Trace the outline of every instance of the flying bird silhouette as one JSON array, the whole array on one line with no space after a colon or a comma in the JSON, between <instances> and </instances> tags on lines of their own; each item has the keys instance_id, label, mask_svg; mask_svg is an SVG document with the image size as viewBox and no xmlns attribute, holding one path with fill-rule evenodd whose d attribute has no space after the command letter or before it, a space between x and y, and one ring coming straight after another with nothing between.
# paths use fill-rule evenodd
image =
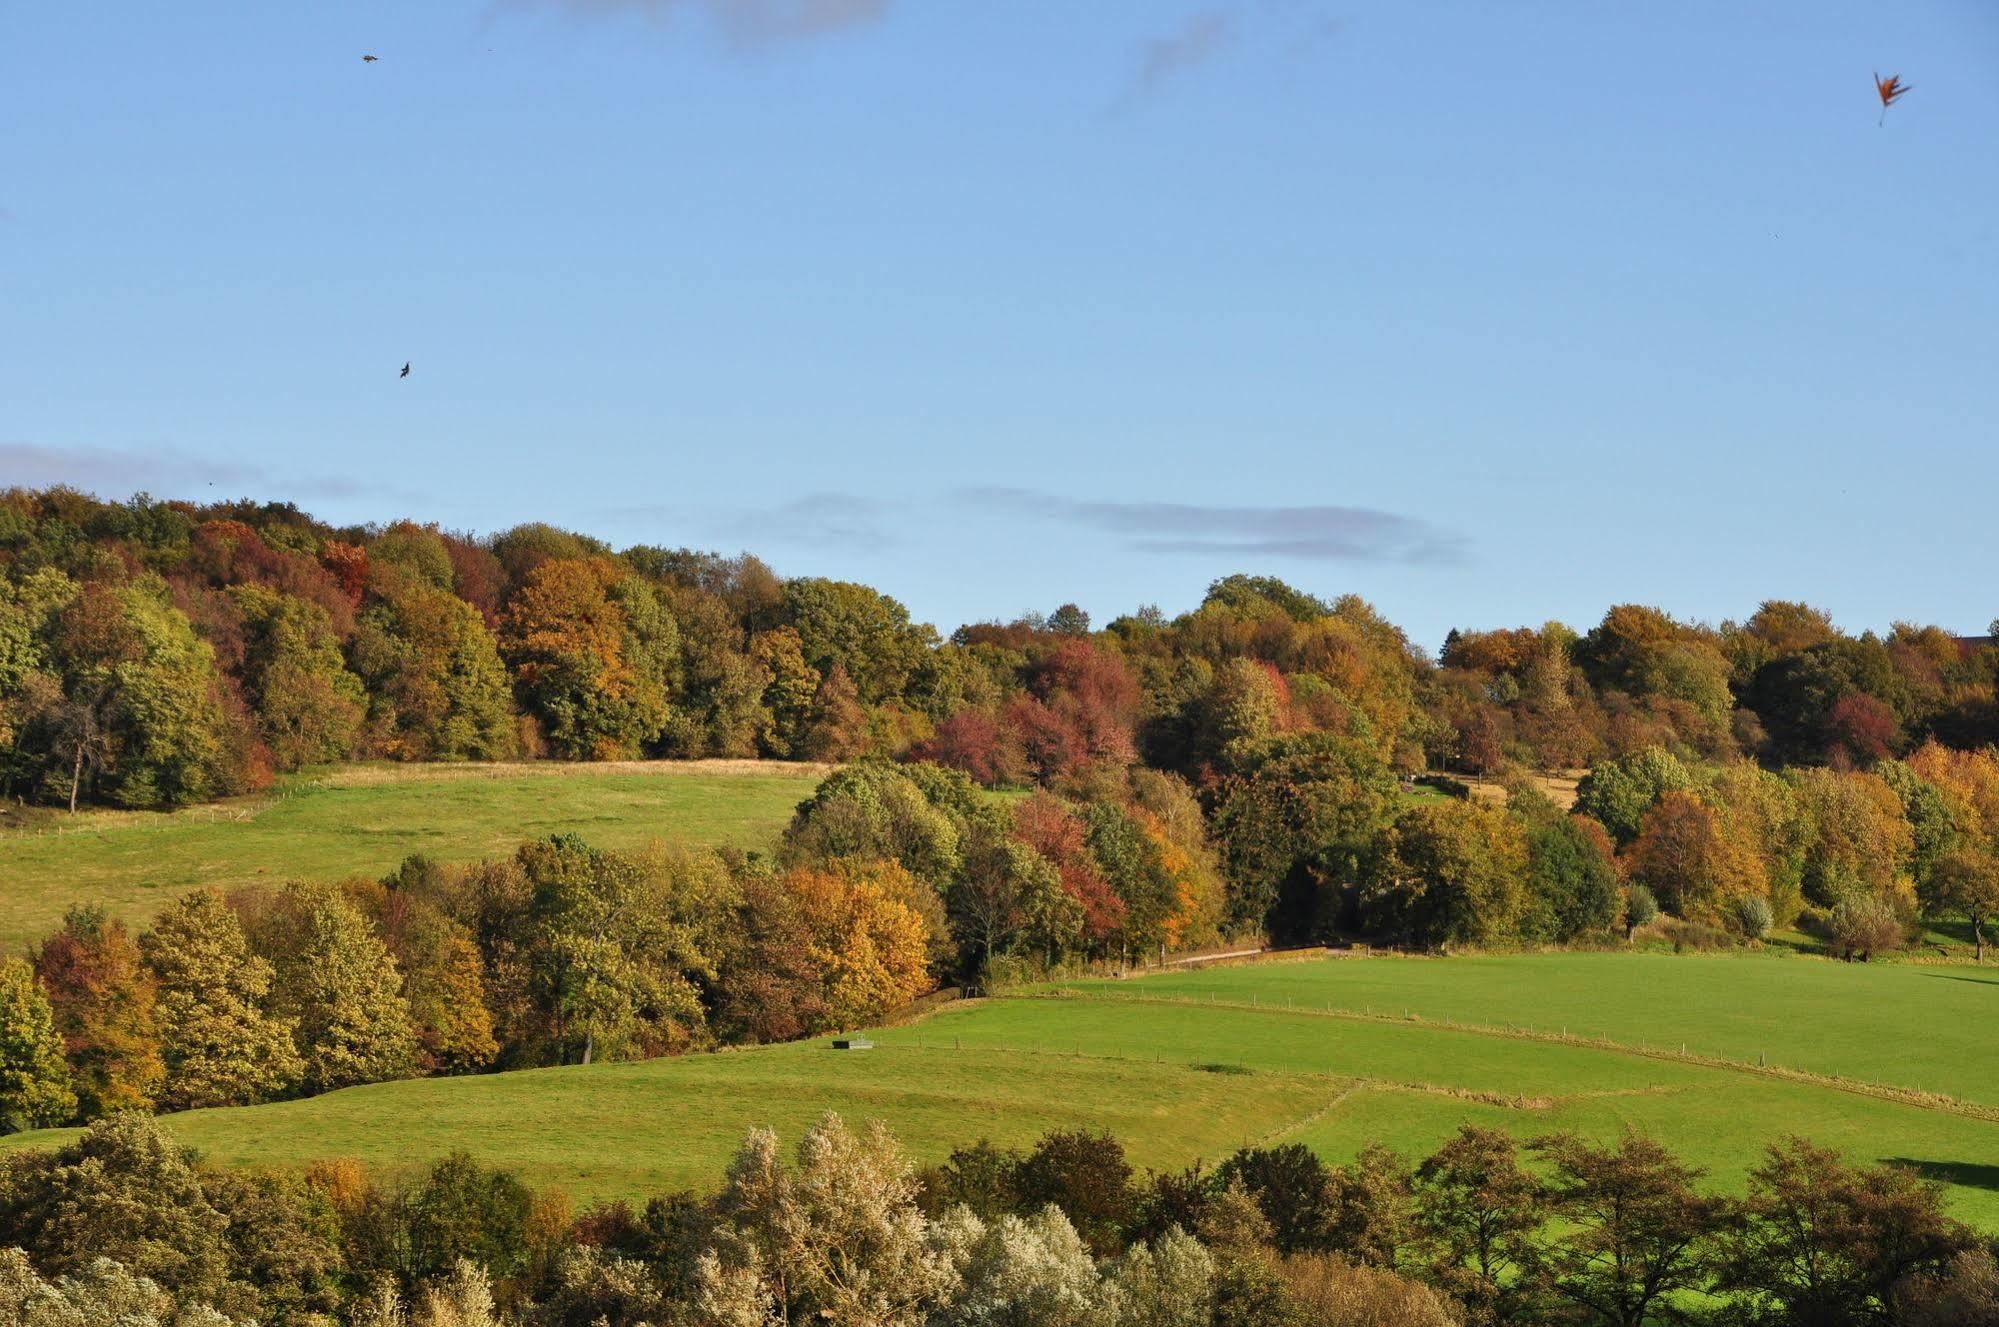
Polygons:
<instances>
[{"instance_id":1,"label":"flying bird silhouette","mask_svg":"<svg viewBox=\"0 0 1999 1327\"><path fill-rule=\"evenodd\" d=\"M1910 89L1902 83L1898 75L1892 75L1884 79L1876 72L1873 77L1882 108L1877 124L1884 124L1886 110Z\"/></svg>"},{"instance_id":2,"label":"flying bird silhouette","mask_svg":"<svg viewBox=\"0 0 1999 1327\"><path fill-rule=\"evenodd\" d=\"M378 62L378 57L372 54L365 54L362 58L364 62Z\"/></svg>"},{"instance_id":3,"label":"flying bird silhouette","mask_svg":"<svg viewBox=\"0 0 1999 1327\"><path fill-rule=\"evenodd\" d=\"M407 378L411 371L411 366L407 361L400 371L399 378Z\"/></svg>"}]
</instances>

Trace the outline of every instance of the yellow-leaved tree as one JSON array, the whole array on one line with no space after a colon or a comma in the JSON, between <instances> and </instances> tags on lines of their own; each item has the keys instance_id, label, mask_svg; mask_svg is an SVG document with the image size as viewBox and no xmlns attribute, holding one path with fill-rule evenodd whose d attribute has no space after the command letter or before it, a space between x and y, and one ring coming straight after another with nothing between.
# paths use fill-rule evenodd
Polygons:
<instances>
[{"instance_id":1,"label":"yellow-leaved tree","mask_svg":"<svg viewBox=\"0 0 1999 1327\"><path fill-rule=\"evenodd\" d=\"M898 863L841 861L822 868L798 867L782 876L783 887L795 898L806 926L813 964L824 974L828 1023L837 1028L863 1025L920 995L932 985L926 959L930 928L918 893L927 888Z\"/></svg>"}]
</instances>

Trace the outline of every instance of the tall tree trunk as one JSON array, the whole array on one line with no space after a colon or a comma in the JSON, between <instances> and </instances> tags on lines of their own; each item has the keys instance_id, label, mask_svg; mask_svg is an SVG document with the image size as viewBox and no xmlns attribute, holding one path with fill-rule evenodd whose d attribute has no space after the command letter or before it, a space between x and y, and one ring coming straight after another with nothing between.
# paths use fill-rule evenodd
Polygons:
<instances>
[{"instance_id":1,"label":"tall tree trunk","mask_svg":"<svg viewBox=\"0 0 1999 1327\"><path fill-rule=\"evenodd\" d=\"M1974 932L1975 950L1975 961L1982 962L1984 949L1984 941L1982 931L1982 918L1972 917L1972 923Z\"/></svg>"},{"instance_id":2,"label":"tall tree trunk","mask_svg":"<svg viewBox=\"0 0 1999 1327\"><path fill-rule=\"evenodd\" d=\"M594 1030L586 1028L585 1041L582 1063L587 1066L592 1062L594 1047Z\"/></svg>"},{"instance_id":3,"label":"tall tree trunk","mask_svg":"<svg viewBox=\"0 0 1999 1327\"><path fill-rule=\"evenodd\" d=\"M79 739L76 744L71 789L69 800L69 812L73 815L77 813L78 795L84 748L83 740Z\"/></svg>"}]
</instances>

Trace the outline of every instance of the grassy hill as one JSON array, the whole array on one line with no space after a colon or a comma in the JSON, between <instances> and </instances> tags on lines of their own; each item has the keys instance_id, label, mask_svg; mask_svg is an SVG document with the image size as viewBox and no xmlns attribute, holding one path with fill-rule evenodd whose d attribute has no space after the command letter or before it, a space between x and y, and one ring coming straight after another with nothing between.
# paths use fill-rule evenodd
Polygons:
<instances>
[{"instance_id":1,"label":"grassy hill","mask_svg":"<svg viewBox=\"0 0 1999 1327\"><path fill-rule=\"evenodd\" d=\"M1965 1047L1997 992L1974 971L1865 967L1804 959L1558 955L1476 960L1332 959L1033 989L1018 996L949 1007L922 1023L878 1031L873 1052L834 1052L821 1042L662 1061L373 1086L275 1106L184 1113L169 1120L180 1136L227 1164L264 1164L346 1154L389 1168L461 1148L587 1198L638 1197L676 1186L711 1187L745 1128L765 1123L793 1136L822 1109L887 1121L924 1160L981 1137L1020 1144L1057 1125L1089 1124L1116 1131L1142 1166L1165 1167L1218 1158L1245 1142L1300 1141L1342 1159L1374 1139L1418 1155L1468 1119L1529 1136L1565 1128L1605 1138L1628 1126L1653 1134L1733 1186L1776 1132L1794 1130L1840 1148L1854 1159L1909 1161L1950 1182L1959 1214L1999 1232L1999 1079L1966 1062ZM1570 1032L1606 1036L1604 1043L1564 1041L1537 1017L1533 1036L1506 1030L1508 1012L1539 1009L1574 1011ZM1782 1073L1785 1069L1874 1078L1878 1087ZM1956 1102L1911 1091L1949 1082L1968 1099ZM1440 1025L1444 1016L1490 1025L1484 1030Z\"/></svg>"},{"instance_id":2,"label":"grassy hill","mask_svg":"<svg viewBox=\"0 0 1999 1327\"><path fill-rule=\"evenodd\" d=\"M522 839L559 832L577 833L601 848L634 847L665 836L699 844L757 847L770 843L826 770L819 766L713 761L677 763L354 766L288 781L272 794L167 813L98 811L46 817L0 834L0 953L39 941L72 903L97 902L133 924L143 923L163 902L190 888L383 873L413 852L444 860L471 860L507 853Z\"/></svg>"}]
</instances>

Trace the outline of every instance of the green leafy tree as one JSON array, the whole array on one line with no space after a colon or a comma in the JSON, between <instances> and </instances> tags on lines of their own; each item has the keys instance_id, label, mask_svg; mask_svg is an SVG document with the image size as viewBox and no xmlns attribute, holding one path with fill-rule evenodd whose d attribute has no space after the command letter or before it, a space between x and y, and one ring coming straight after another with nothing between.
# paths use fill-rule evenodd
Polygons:
<instances>
[{"instance_id":1,"label":"green leafy tree","mask_svg":"<svg viewBox=\"0 0 1999 1327\"><path fill-rule=\"evenodd\" d=\"M287 924L297 927L298 941L276 968L272 1007L292 1026L302 1068L302 1085L309 1094L406 1076L415 1068L415 1041L399 968L365 917L335 892L293 887L282 910Z\"/></svg>"},{"instance_id":2,"label":"green leafy tree","mask_svg":"<svg viewBox=\"0 0 1999 1327\"><path fill-rule=\"evenodd\" d=\"M193 1156L153 1120L131 1113L96 1122L79 1137L51 1151L26 1154L11 1161L0 1185L0 1228L45 1271L54 1275L78 1274L100 1258L109 1258L175 1294L215 1301L229 1282L228 1217L210 1202Z\"/></svg>"},{"instance_id":3,"label":"green leafy tree","mask_svg":"<svg viewBox=\"0 0 1999 1327\"><path fill-rule=\"evenodd\" d=\"M1627 940L1631 939L1637 930L1653 923L1659 917L1659 906L1653 892L1644 884L1631 884L1624 892L1624 916Z\"/></svg>"},{"instance_id":4,"label":"green leafy tree","mask_svg":"<svg viewBox=\"0 0 1999 1327\"><path fill-rule=\"evenodd\" d=\"M1289 719L1290 693L1282 677L1272 665L1241 657L1221 664L1206 695L1200 701L1196 735L1195 758L1228 767L1235 765L1238 754L1255 751L1281 731Z\"/></svg>"},{"instance_id":5,"label":"green leafy tree","mask_svg":"<svg viewBox=\"0 0 1999 1327\"><path fill-rule=\"evenodd\" d=\"M1546 1195L1539 1179L1520 1165L1518 1144L1506 1133L1466 1124L1416 1169L1413 1182L1417 1228L1422 1238L1422 1254L1435 1281L1464 1303L1474 1324L1501 1324L1520 1320L1533 1252L1532 1237L1544 1223Z\"/></svg>"},{"instance_id":6,"label":"green leafy tree","mask_svg":"<svg viewBox=\"0 0 1999 1327\"><path fill-rule=\"evenodd\" d=\"M61 699L47 698L26 735L39 753L37 779L44 796L68 800L73 810L83 798L101 796L128 807L176 806L240 790L246 775L223 708L214 651L171 600L166 584L150 574L125 584L96 582L83 586L47 623L46 659L61 685Z\"/></svg>"},{"instance_id":7,"label":"green leafy tree","mask_svg":"<svg viewBox=\"0 0 1999 1327\"><path fill-rule=\"evenodd\" d=\"M1397 820L1363 884L1360 899L1362 920L1368 929L1424 948L1489 942L1516 934L1523 907L1527 848L1517 821L1464 800L1414 805Z\"/></svg>"},{"instance_id":8,"label":"green leafy tree","mask_svg":"<svg viewBox=\"0 0 1999 1327\"><path fill-rule=\"evenodd\" d=\"M907 769L877 764L865 764L839 769L820 783L810 798L800 804L786 833L782 855L787 862L806 863L840 860L895 860L917 878L940 890L957 876L961 861L961 827L951 814L931 799Z\"/></svg>"},{"instance_id":9,"label":"green leafy tree","mask_svg":"<svg viewBox=\"0 0 1999 1327\"><path fill-rule=\"evenodd\" d=\"M1145 825L1134 811L1107 800L1090 805L1085 815L1086 843L1099 872L1121 903L1120 936L1128 952L1143 954L1158 950L1169 941L1169 931L1180 901L1178 889L1159 840L1147 833Z\"/></svg>"},{"instance_id":10,"label":"green leafy tree","mask_svg":"<svg viewBox=\"0 0 1999 1327\"><path fill-rule=\"evenodd\" d=\"M1767 1314L1764 1320L1817 1327L1852 1327L1895 1320L1895 1290L1913 1277L1942 1274L1956 1257L1979 1246L1975 1233L1946 1215L1942 1187L1897 1167L1848 1167L1835 1152L1794 1137L1768 1147L1763 1164L1750 1173L1744 1222L1730 1244L1722 1286L1742 1293Z\"/></svg>"},{"instance_id":11,"label":"green leafy tree","mask_svg":"<svg viewBox=\"0 0 1999 1327\"><path fill-rule=\"evenodd\" d=\"M1537 1250L1532 1269L1536 1286L1609 1327L1646 1327L1660 1309L1684 1294L1702 1292L1714 1283L1719 1238L1727 1228L1729 1213L1726 1201L1697 1193L1693 1187L1701 1172L1684 1165L1651 1140L1628 1133L1617 1145L1601 1148L1569 1136L1555 1136L1535 1145L1551 1165L1548 1212L1560 1222L1558 1236Z\"/></svg>"},{"instance_id":12,"label":"green leafy tree","mask_svg":"<svg viewBox=\"0 0 1999 1327\"><path fill-rule=\"evenodd\" d=\"M1108 1133L1058 1130L1045 1135L1017 1166L1013 1181L1021 1202L1029 1211L1051 1204L1063 1212L1077 1232L1098 1256L1109 1256L1124 1246L1124 1234L1137 1217L1137 1195L1132 1184L1132 1170L1121 1144Z\"/></svg>"},{"instance_id":13,"label":"green leafy tree","mask_svg":"<svg viewBox=\"0 0 1999 1327\"><path fill-rule=\"evenodd\" d=\"M341 760L349 754L366 714L366 692L360 679L347 669L331 618L321 605L256 585L238 585L228 592L243 621L246 640L241 675L246 695L256 715L259 733L279 770L293 770L306 765Z\"/></svg>"},{"instance_id":14,"label":"green leafy tree","mask_svg":"<svg viewBox=\"0 0 1999 1327\"><path fill-rule=\"evenodd\" d=\"M1081 942L1084 912L1081 902L1064 890L1059 870L1032 847L1013 838L1004 813L982 816L972 823L963 843L962 866L945 895L952 931L962 949L965 970L973 975L983 971L994 957L1019 949L1051 959L1075 948Z\"/></svg>"},{"instance_id":15,"label":"green leafy tree","mask_svg":"<svg viewBox=\"0 0 1999 1327\"><path fill-rule=\"evenodd\" d=\"M1898 675L1886 646L1871 636L1860 640L1837 638L1776 658L1757 670L1744 698L1768 732L1772 752L1781 762L1799 764L1824 762L1841 746L1837 720L1843 703L1858 696L1880 708L1875 713L1904 724L1914 717L1908 688Z\"/></svg>"},{"instance_id":16,"label":"green leafy tree","mask_svg":"<svg viewBox=\"0 0 1999 1327\"><path fill-rule=\"evenodd\" d=\"M1970 924L1973 934L1976 960L1982 961L1985 947L1984 924L1999 913L1999 855L1972 849L1959 849L1945 854L1936 861L1918 892L1925 910L1930 916L1958 918Z\"/></svg>"},{"instance_id":17,"label":"green leafy tree","mask_svg":"<svg viewBox=\"0 0 1999 1327\"><path fill-rule=\"evenodd\" d=\"M1667 791L1692 789L1696 779L1681 761L1663 748L1649 747L1636 753L1596 765L1579 783L1573 811L1594 818L1606 828L1620 847L1637 837L1646 811Z\"/></svg>"},{"instance_id":18,"label":"green leafy tree","mask_svg":"<svg viewBox=\"0 0 1999 1327\"><path fill-rule=\"evenodd\" d=\"M517 1276L527 1270L535 1210L535 1195L511 1172L482 1165L461 1151L437 1160L417 1182L367 1191L347 1222L353 1262L390 1271L405 1289L442 1278L464 1262L500 1279Z\"/></svg>"},{"instance_id":19,"label":"green leafy tree","mask_svg":"<svg viewBox=\"0 0 1999 1327\"><path fill-rule=\"evenodd\" d=\"M728 888L714 860L679 851L651 859L598 852L567 836L523 845L516 857L530 882L528 963L529 989L538 1017L538 1038L560 1062L590 1063L601 1057L624 1058L681 1049L706 1033L705 1015L694 980L714 976L710 945L698 926Z\"/></svg>"},{"instance_id":20,"label":"green leafy tree","mask_svg":"<svg viewBox=\"0 0 1999 1327\"><path fill-rule=\"evenodd\" d=\"M750 639L749 653L764 678L761 700L768 725L758 736L764 754L775 756L804 755L804 738L814 712L815 702L822 680L818 671L805 661L802 640L794 628L782 627L758 633Z\"/></svg>"},{"instance_id":21,"label":"green leafy tree","mask_svg":"<svg viewBox=\"0 0 1999 1327\"><path fill-rule=\"evenodd\" d=\"M937 642L933 629L912 624L907 609L895 600L863 585L817 578L801 578L785 582L783 594L784 623L796 630L805 662L825 676L837 666L850 678L860 703L872 705L900 695Z\"/></svg>"},{"instance_id":22,"label":"green leafy tree","mask_svg":"<svg viewBox=\"0 0 1999 1327\"><path fill-rule=\"evenodd\" d=\"M1537 938L1566 943L1586 935L1614 932L1622 912L1622 891L1605 832L1595 822L1572 816L1560 816L1527 830L1527 900L1523 931Z\"/></svg>"},{"instance_id":23,"label":"green leafy tree","mask_svg":"<svg viewBox=\"0 0 1999 1327\"><path fill-rule=\"evenodd\" d=\"M669 675L680 648L676 623L644 581L604 557L587 560L553 559L538 564L508 602L499 642L526 708L539 719L558 753L570 759L633 759L660 737L667 725Z\"/></svg>"},{"instance_id":24,"label":"green leafy tree","mask_svg":"<svg viewBox=\"0 0 1999 1327\"><path fill-rule=\"evenodd\" d=\"M147 967L157 985L166 1077L159 1101L173 1109L258 1102L283 1094L297 1084L303 1071L288 1023L266 1010L272 979L272 966L250 952L241 922L216 890L202 889L183 896L167 908L140 941Z\"/></svg>"},{"instance_id":25,"label":"green leafy tree","mask_svg":"<svg viewBox=\"0 0 1999 1327\"><path fill-rule=\"evenodd\" d=\"M1224 779L1209 796L1212 833L1224 873L1231 882L1228 921L1234 927L1267 927L1281 940L1301 939L1324 932L1334 919L1338 895L1357 878L1369 846L1394 818L1398 801L1395 775L1376 749L1367 742L1326 733L1281 736L1258 749L1238 748L1233 758L1237 772Z\"/></svg>"},{"instance_id":26,"label":"green leafy tree","mask_svg":"<svg viewBox=\"0 0 1999 1327\"><path fill-rule=\"evenodd\" d=\"M1226 1160L1215 1172L1214 1183L1224 1189L1238 1184L1252 1196L1270 1228L1270 1244L1284 1254L1330 1249L1337 1214L1332 1171L1308 1146L1293 1143L1271 1148L1241 1149Z\"/></svg>"},{"instance_id":27,"label":"green leafy tree","mask_svg":"<svg viewBox=\"0 0 1999 1327\"><path fill-rule=\"evenodd\" d=\"M76 1112L77 1101L50 1006L32 967L23 959L0 960L0 1130L11 1132L64 1123Z\"/></svg>"},{"instance_id":28,"label":"green leafy tree","mask_svg":"<svg viewBox=\"0 0 1999 1327\"><path fill-rule=\"evenodd\" d=\"M228 1261L232 1280L240 1286L219 1296L217 1302L239 1313L246 1311L262 1323L315 1323L315 1315L331 1315L341 1307L341 1276L345 1269L339 1215L328 1192L297 1172L205 1169L200 1174L203 1193L211 1205L227 1217Z\"/></svg>"},{"instance_id":29,"label":"green leafy tree","mask_svg":"<svg viewBox=\"0 0 1999 1327\"><path fill-rule=\"evenodd\" d=\"M352 668L366 682L370 704L369 725L372 744L381 754L400 759L489 760L513 755L518 745L507 675L488 627L476 609L448 591L418 579L404 577L370 590L371 601L362 611L350 649Z\"/></svg>"}]
</instances>

